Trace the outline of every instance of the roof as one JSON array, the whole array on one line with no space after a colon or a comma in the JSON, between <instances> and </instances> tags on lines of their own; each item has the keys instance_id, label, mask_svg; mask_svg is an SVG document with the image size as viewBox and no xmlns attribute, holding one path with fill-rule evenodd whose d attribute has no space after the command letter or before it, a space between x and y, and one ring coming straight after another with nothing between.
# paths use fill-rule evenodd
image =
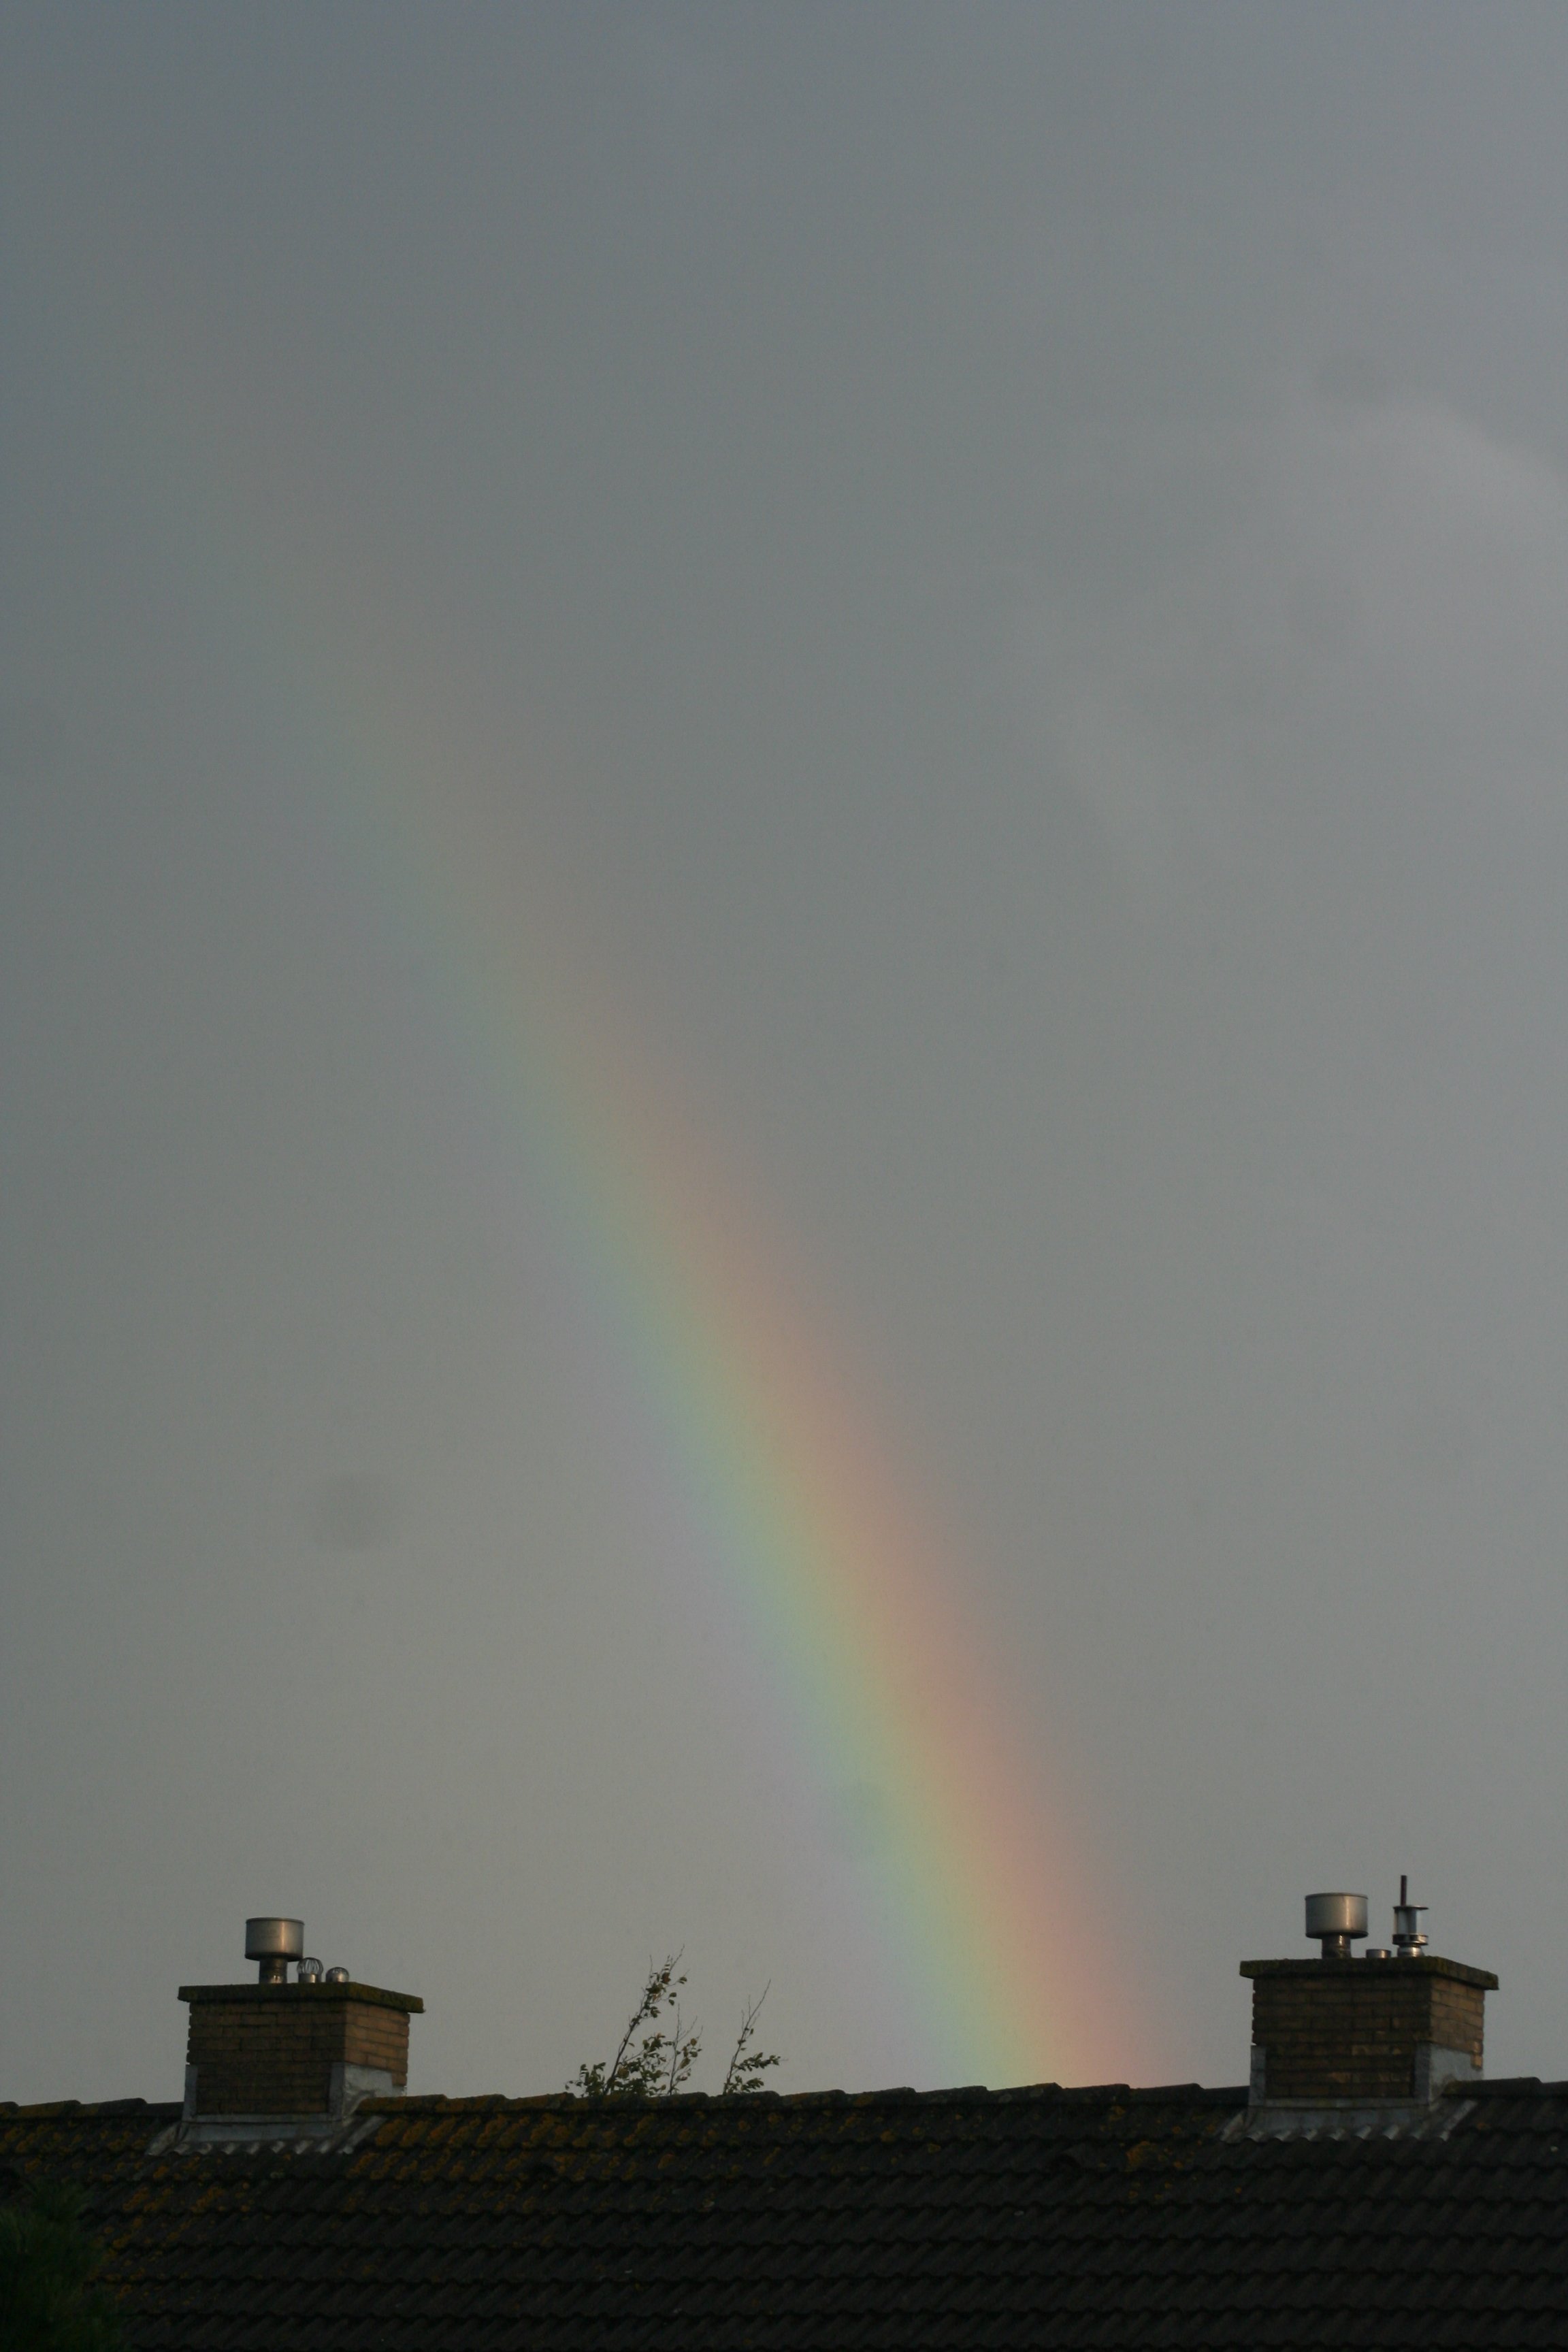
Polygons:
<instances>
[{"instance_id":1,"label":"roof","mask_svg":"<svg viewBox=\"0 0 1568 2352\"><path fill-rule=\"evenodd\" d=\"M0 2107L0 2173L79 2179L138 2352L671 2352L1097 2347L1568 2347L1568 2084L1490 2083L1440 2100L1419 2122L1280 2138L1250 2136L1243 2090L1037 2089L611 2101L407 2098L368 2102L332 2143L191 2150L176 2143L177 2106Z\"/></svg>"}]
</instances>

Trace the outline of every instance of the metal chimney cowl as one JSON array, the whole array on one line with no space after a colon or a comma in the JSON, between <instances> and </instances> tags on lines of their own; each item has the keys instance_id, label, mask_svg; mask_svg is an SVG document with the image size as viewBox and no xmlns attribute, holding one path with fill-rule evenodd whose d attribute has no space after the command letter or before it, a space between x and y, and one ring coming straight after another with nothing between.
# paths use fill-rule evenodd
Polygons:
<instances>
[{"instance_id":1,"label":"metal chimney cowl","mask_svg":"<svg viewBox=\"0 0 1568 2352\"><path fill-rule=\"evenodd\" d=\"M1320 1938L1323 1960L1350 1958L1352 1940L1363 1938L1368 1931L1368 1902L1365 1895L1342 1893L1321 1893L1305 1897L1305 1932L1309 1938Z\"/></svg>"},{"instance_id":2,"label":"metal chimney cowl","mask_svg":"<svg viewBox=\"0 0 1568 2352\"><path fill-rule=\"evenodd\" d=\"M261 1983L285 1983L289 1962L300 1960L304 1954L303 1923L300 1919L272 1916L248 1917L246 1922L245 1957L259 1963L258 1979Z\"/></svg>"}]
</instances>

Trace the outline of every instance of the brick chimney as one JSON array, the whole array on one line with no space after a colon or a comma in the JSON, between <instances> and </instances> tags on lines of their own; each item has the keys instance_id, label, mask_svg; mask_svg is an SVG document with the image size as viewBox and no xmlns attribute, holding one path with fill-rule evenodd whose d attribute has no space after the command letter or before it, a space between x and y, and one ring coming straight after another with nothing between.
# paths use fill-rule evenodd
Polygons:
<instances>
[{"instance_id":1,"label":"brick chimney","mask_svg":"<svg viewBox=\"0 0 1568 2352\"><path fill-rule=\"evenodd\" d=\"M259 1982L180 1987L179 1998L190 2006L183 2137L218 2139L317 2136L341 2127L363 2097L401 2095L406 2086L409 2015L424 2010L420 1998L354 1981L344 1969L322 1972L319 1963L302 1958L302 1927L297 1920L247 1921L247 1957L261 1960ZM289 1960L298 1962L298 1981L287 1981Z\"/></svg>"},{"instance_id":2,"label":"brick chimney","mask_svg":"<svg viewBox=\"0 0 1568 2352\"><path fill-rule=\"evenodd\" d=\"M1422 1906L1396 1906L1395 1948L1351 1957L1350 1941L1366 1934L1365 1897L1336 1895L1308 1897L1307 1932L1322 1939L1322 1958L1245 1961L1239 1972L1253 1983L1251 2107L1274 2109L1282 2103L1305 2107L1429 2104L1448 2084L1479 2079L1483 2068L1483 1998L1499 1984L1492 1973L1426 1953L1417 1925Z\"/></svg>"}]
</instances>

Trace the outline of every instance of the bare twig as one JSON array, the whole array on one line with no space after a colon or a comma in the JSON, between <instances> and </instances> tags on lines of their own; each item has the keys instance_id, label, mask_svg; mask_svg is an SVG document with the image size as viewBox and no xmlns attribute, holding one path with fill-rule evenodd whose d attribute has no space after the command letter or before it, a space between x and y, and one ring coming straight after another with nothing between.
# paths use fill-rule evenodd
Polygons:
<instances>
[{"instance_id":1,"label":"bare twig","mask_svg":"<svg viewBox=\"0 0 1568 2352\"><path fill-rule=\"evenodd\" d=\"M765 2071L779 2066L781 2059L778 2053L761 2053L752 2049L758 2017L771 1986L765 1985L762 1994L744 2010L740 2032L727 2068L721 2095L728 2095L756 2093L763 2087L762 2077Z\"/></svg>"}]
</instances>

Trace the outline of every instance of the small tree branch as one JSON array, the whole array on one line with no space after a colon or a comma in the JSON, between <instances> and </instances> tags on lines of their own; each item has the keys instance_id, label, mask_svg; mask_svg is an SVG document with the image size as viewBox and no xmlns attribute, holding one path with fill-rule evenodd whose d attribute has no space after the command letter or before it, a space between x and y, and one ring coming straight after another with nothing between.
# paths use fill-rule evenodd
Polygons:
<instances>
[{"instance_id":1,"label":"small tree branch","mask_svg":"<svg viewBox=\"0 0 1568 2352\"><path fill-rule=\"evenodd\" d=\"M762 2074L781 2063L778 2053L761 2053L751 2050L758 2018L771 1985L765 1985L762 1994L744 2010L740 2032L727 2068L721 2095L754 2093L762 2088Z\"/></svg>"},{"instance_id":2,"label":"small tree branch","mask_svg":"<svg viewBox=\"0 0 1568 2352\"><path fill-rule=\"evenodd\" d=\"M602 2064L582 2066L572 2086L582 2095L598 2097L612 2095L625 2082L632 2088L647 2088L651 2072L655 2081L662 2068L658 2057L665 2038L660 2034L645 2037L642 2052L627 2064L627 2053L638 2027L654 2022L664 2005L675 2006L674 1984L681 1954L679 1950L656 1968L651 1962L642 1996L631 2015L607 2069Z\"/></svg>"}]
</instances>

